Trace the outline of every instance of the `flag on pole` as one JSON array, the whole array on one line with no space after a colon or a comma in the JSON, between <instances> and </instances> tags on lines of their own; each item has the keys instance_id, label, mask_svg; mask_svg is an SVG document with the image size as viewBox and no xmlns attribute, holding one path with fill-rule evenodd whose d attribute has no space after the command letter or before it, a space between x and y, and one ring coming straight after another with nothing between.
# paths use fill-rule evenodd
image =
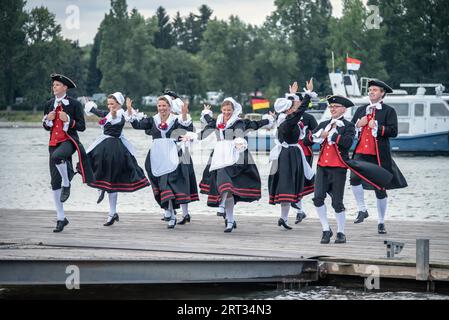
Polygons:
<instances>
[{"instance_id":1,"label":"flag on pole","mask_svg":"<svg viewBox=\"0 0 449 320\"><path fill-rule=\"evenodd\" d=\"M355 71L359 70L360 66L362 62L360 60L347 56L346 60L347 66L347 70L355 70Z\"/></svg>"},{"instance_id":2,"label":"flag on pole","mask_svg":"<svg viewBox=\"0 0 449 320\"><path fill-rule=\"evenodd\" d=\"M269 100L267 99L262 98L258 97L259 98L253 98L251 99L251 103L253 110L253 111L261 109L267 109L270 107Z\"/></svg>"}]
</instances>

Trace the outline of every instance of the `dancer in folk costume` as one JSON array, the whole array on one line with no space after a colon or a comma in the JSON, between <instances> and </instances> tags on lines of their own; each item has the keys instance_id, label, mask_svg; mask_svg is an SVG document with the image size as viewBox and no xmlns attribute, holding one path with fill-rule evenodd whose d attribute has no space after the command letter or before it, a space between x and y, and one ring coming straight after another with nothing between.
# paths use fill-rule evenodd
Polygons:
<instances>
[{"instance_id":1,"label":"dancer in folk costume","mask_svg":"<svg viewBox=\"0 0 449 320\"><path fill-rule=\"evenodd\" d=\"M230 97L225 99L221 105L221 113L216 119L212 118L212 113L209 106L206 106L202 113L202 121L207 123L198 138L203 139L212 133L215 133L218 141L209 158L208 164L204 170L200 186L201 193L208 195L207 205L218 208L217 215L226 216L226 227L224 232L228 233L237 227L234 217L234 205L239 202L252 202L260 199L261 195L261 183L259 173L252 157L247 148L247 141L244 139L246 127L245 122L238 117L242 110L242 106ZM247 126L252 126L248 122Z\"/></svg>"},{"instance_id":2,"label":"dancer in folk costume","mask_svg":"<svg viewBox=\"0 0 449 320\"><path fill-rule=\"evenodd\" d=\"M78 131L83 132L85 128L84 114L82 108L81 103L75 99L67 95L67 90L71 88L76 88L75 84L72 80L65 76L60 74L52 74L51 77L54 97L47 102L44 107L44 112L43 125L44 129L50 132L49 149L50 156L49 161L51 179L51 183L57 215L57 223L54 232L61 232L69 222L64 213L63 203L69 198L71 185L70 182L75 174L73 170L72 161L72 154L76 151L79 159L78 170L84 183L89 183L93 181L94 177L87 158L84 148L79 139L78 135Z\"/></svg>"},{"instance_id":3,"label":"dancer in folk costume","mask_svg":"<svg viewBox=\"0 0 449 320\"><path fill-rule=\"evenodd\" d=\"M124 137L123 130L125 123L125 111L121 108L125 101L123 96L120 92L116 92L108 96L107 101L108 111L99 110L96 104L90 101L85 104L85 111L87 115L94 114L101 118L99 124L103 131L102 135L88 148L87 153L95 178L95 182L89 183L89 186L96 188L100 191L100 196L96 203L100 203L103 199L106 191L108 193L109 203L109 213L108 218L104 226L111 226L115 221L119 221L119 216L117 212L117 204L118 192L133 192L150 185L142 168L137 164L135 147Z\"/></svg>"},{"instance_id":4,"label":"dancer in folk costume","mask_svg":"<svg viewBox=\"0 0 449 320\"><path fill-rule=\"evenodd\" d=\"M190 187L190 193L191 201L199 201L198 192L196 178L193 164L191 156L191 145L190 141L195 139L197 135L193 133L194 131L194 127L189 125L189 129L186 131L190 134L183 135L185 138L181 144L182 152L180 160L180 164L183 172L188 172ZM169 90L164 91L164 95L172 98L171 105L172 103L172 113L179 117L182 115L182 111L184 106L184 102L182 101L180 96L176 92ZM180 206L182 210L182 216L181 220L176 224L183 225L191 222L191 213L188 208L188 203L181 203ZM169 212L166 210L164 214L163 220L168 221L170 220ZM187 116L189 121L191 121L189 113Z\"/></svg>"},{"instance_id":5,"label":"dancer in folk costume","mask_svg":"<svg viewBox=\"0 0 449 320\"><path fill-rule=\"evenodd\" d=\"M274 106L277 113L279 114L276 123L277 127L275 137L275 145L270 153L271 168L268 182L269 198L269 204L281 204L281 216L278 221L278 225L283 227L288 230L292 229L288 224L288 215L291 204L295 204L301 200L306 191L304 189L304 179L312 179L314 174L306 158L303 150L298 143L301 133L301 129L298 124L305 111L308 107L311 97L316 95L313 91L313 83L311 78L306 84L306 95L302 101L295 95L294 100L283 98L277 99Z\"/></svg>"},{"instance_id":6,"label":"dancer in folk costume","mask_svg":"<svg viewBox=\"0 0 449 320\"><path fill-rule=\"evenodd\" d=\"M309 165L312 167L313 163L313 152L311 147L304 145L303 141L304 137L314 130L318 125L317 121L313 115L309 114L306 110L303 114L298 123L300 130L300 134L298 142L302 149ZM304 212L302 198L296 203L293 203L290 205L296 209L296 217L295 224L299 223L306 218L306 213ZM298 88L297 82L294 82L290 87L289 94L286 94L286 98L293 100L297 99L296 96L302 101L304 97L301 93L297 92ZM303 197L309 194L313 194L314 190L314 177L311 179L305 179L304 184L304 190L302 196Z\"/></svg>"},{"instance_id":7,"label":"dancer in folk costume","mask_svg":"<svg viewBox=\"0 0 449 320\"><path fill-rule=\"evenodd\" d=\"M398 132L398 124L397 115L395 109L382 102L385 95L392 92L391 88L383 82L378 80L370 80L368 84L370 104L358 108L355 113L352 120L356 127L359 139L353 155L353 159L366 161L382 167L390 172L393 176L391 182L382 190L375 189L375 194L377 199L378 221L378 234L384 234L387 232L385 228L385 218L387 207L387 189L394 189L407 187L406 180L397 166L392 157L389 139L397 136ZM361 223L368 217L368 213L364 198L364 189L373 190L373 187L368 184L355 174L351 174L350 182L358 207L358 215L354 223Z\"/></svg>"},{"instance_id":8,"label":"dancer in folk costume","mask_svg":"<svg viewBox=\"0 0 449 320\"><path fill-rule=\"evenodd\" d=\"M191 119L188 115L188 105L185 101L180 116L176 116L172 114L172 97L166 95L158 98L157 107L158 112L155 116L149 117L133 109L131 100L127 98L127 117L134 129L145 130L145 133L153 137L153 143L146 158L145 166L153 191L154 196L160 207L168 211L170 217L167 227L174 229L177 221L175 209L179 208L181 204L185 204L198 199L196 182L191 180L191 172L188 167L181 165L180 160L182 157L182 148L178 148L177 142L180 142L180 137L193 129L193 125Z\"/></svg>"}]
</instances>

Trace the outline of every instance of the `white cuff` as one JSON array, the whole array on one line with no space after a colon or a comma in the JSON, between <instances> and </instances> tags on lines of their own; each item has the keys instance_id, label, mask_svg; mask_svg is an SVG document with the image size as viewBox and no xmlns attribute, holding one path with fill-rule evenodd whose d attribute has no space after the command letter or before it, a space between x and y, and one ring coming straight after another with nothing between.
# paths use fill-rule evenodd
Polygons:
<instances>
[{"instance_id":1,"label":"white cuff","mask_svg":"<svg viewBox=\"0 0 449 320\"><path fill-rule=\"evenodd\" d=\"M71 116L67 115L68 119L65 123L64 121L63 130L63 131L67 132L69 128L70 121L70 117Z\"/></svg>"},{"instance_id":2,"label":"white cuff","mask_svg":"<svg viewBox=\"0 0 449 320\"><path fill-rule=\"evenodd\" d=\"M145 118L147 118L147 115L142 112L138 112L134 109L132 109L132 115L129 115L127 111L125 112L124 113L125 120L128 122L140 121Z\"/></svg>"},{"instance_id":3,"label":"white cuff","mask_svg":"<svg viewBox=\"0 0 449 320\"><path fill-rule=\"evenodd\" d=\"M261 128L268 129L272 129L274 125L275 120L273 116L269 114L265 114L262 116L262 120L267 120L270 122L266 125L261 127Z\"/></svg>"},{"instance_id":4,"label":"white cuff","mask_svg":"<svg viewBox=\"0 0 449 320\"><path fill-rule=\"evenodd\" d=\"M309 90L303 89L306 95L308 95L312 98L314 98L318 97L317 93L313 91Z\"/></svg>"},{"instance_id":5,"label":"white cuff","mask_svg":"<svg viewBox=\"0 0 449 320\"><path fill-rule=\"evenodd\" d=\"M375 125L372 129L372 136L376 138L377 138L378 130L378 122L379 121L375 120Z\"/></svg>"},{"instance_id":6,"label":"white cuff","mask_svg":"<svg viewBox=\"0 0 449 320\"><path fill-rule=\"evenodd\" d=\"M47 120L47 115L44 115L43 120L42 118L42 122L44 122L47 127L52 127L53 125L53 121L51 120Z\"/></svg>"},{"instance_id":7,"label":"white cuff","mask_svg":"<svg viewBox=\"0 0 449 320\"><path fill-rule=\"evenodd\" d=\"M178 123L183 126L187 127L191 125L192 124L192 120L189 114L187 114L187 119L185 122L182 118L182 114L178 115Z\"/></svg>"},{"instance_id":8,"label":"white cuff","mask_svg":"<svg viewBox=\"0 0 449 320\"><path fill-rule=\"evenodd\" d=\"M190 131L189 131L183 136L185 137L190 141L196 141L198 138L198 134Z\"/></svg>"},{"instance_id":9,"label":"white cuff","mask_svg":"<svg viewBox=\"0 0 449 320\"><path fill-rule=\"evenodd\" d=\"M206 115L210 115L208 116L213 117L213 114L211 110L207 110L203 109L201 113L200 121L204 124L207 124L207 122L204 117Z\"/></svg>"},{"instance_id":10,"label":"white cuff","mask_svg":"<svg viewBox=\"0 0 449 320\"><path fill-rule=\"evenodd\" d=\"M321 135L323 131L323 129L320 129L320 130L316 132L316 133L312 135L313 139L314 144L315 143L321 144L325 141L324 140L322 137L321 139Z\"/></svg>"},{"instance_id":11,"label":"white cuff","mask_svg":"<svg viewBox=\"0 0 449 320\"><path fill-rule=\"evenodd\" d=\"M244 138L238 137L239 138L235 138L233 141L234 148L239 152L241 153L248 149L248 145L247 141Z\"/></svg>"},{"instance_id":12,"label":"white cuff","mask_svg":"<svg viewBox=\"0 0 449 320\"><path fill-rule=\"evenodd\" d=\"M89 116L93 115L93 113L91 113L91 110L94 108L98 108L97 104L96 103L92 101L88 101L88 103L87 101L84 107L84 110L86 115Z\"/></svg>"}]
</instances>

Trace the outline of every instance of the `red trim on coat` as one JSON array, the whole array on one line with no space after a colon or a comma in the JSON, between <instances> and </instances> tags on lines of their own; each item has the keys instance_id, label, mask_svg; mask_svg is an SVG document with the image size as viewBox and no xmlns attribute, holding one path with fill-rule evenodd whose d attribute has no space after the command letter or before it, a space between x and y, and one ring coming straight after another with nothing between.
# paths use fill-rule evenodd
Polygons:
<instances>
[{"instance_id":1,"label":"red trim on coat","mask_svg":"<svg viewBox=\"0 0 449 320\"><path fill-rule=\"evenodd\" d=\"M81 152L78 145L72 137L68 134L67 135L67 136L74 144L77 150L79 160L80 164L80 165L81 174L82 178L84 184L86 181L84 170L82 162L82 159Z\"/></svg>"},{"instance_id":2,"label":"red trim on coat","mask_svg":"<svg viewBox=\"0 0 449 320\"><path fill-rule=\"evenodd\" d=\"M338 144L341 138L341 134L338 134L336 141L336 144Z\"/></svg>"}]
</instances>

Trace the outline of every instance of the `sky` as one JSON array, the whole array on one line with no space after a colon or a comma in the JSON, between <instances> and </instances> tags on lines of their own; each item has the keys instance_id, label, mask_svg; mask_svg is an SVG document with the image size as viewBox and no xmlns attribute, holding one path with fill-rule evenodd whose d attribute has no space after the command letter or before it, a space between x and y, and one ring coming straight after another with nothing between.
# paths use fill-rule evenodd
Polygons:
<instances>
[{"instance_id":1,"label":"sky","mask_svg":"<svg viewBox=\"0 0 449 320\"><path fill-rule=\"evenodd\" d=\"M222 20L227 20L231 14L238 15L242 21L246 23L261 26L268 15L275 10L274 0L163 0L127 0L129 10L136 8L143 16L147 18L155 14L157 7L162 6L165 8L170 17L174 17L178 10L183 18L191 12L198 13L198 8L203 4L207 5L214 11L212 16ZM28 11L35 7L44 6L56 15L56 20L62 27L62 35L66 38L73 40L78 40L81 46L92 43L100 23L103 19L105 14L109 12L111 0L27 0L26 9ZM333 15L337 17L341 15L341 0L331 0L333 8Z\"/></svg>"}]
</instances>

